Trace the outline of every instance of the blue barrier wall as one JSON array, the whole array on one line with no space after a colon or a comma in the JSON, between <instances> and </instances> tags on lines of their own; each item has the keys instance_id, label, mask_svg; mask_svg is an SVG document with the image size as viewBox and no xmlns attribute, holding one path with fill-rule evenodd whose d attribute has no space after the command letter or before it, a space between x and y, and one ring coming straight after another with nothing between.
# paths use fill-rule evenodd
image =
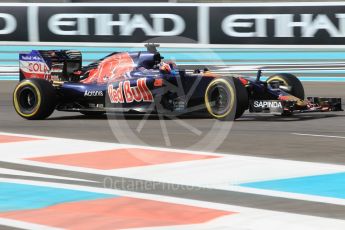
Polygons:
<instances>
[{"instance_id":1,"label":"blue barrier wall","mask_svg":"<svg viewBox=\"0 0 345 230\"><path fill-rule=\"evenodd\" d=\"M281 64L310 63L345 62L345 48L331 49L296 49L286 48L282 49L246 48L214 48L210 49L206 48L165 48L164 46L158 49L165 59L174 60L179 65L187 65L192 67L194 65L206 65L204 66L220 65L225 67L228 65L258 65ZM93 61L103 57L111 52L118 51L141 50L145 50L145 48L135 47L92 47L52 46L0 46L0 80L18 80L18 56L19 52L26 52L35 49L73 49L82 51L83 55L83 64L86 65ZM311 70L291 71L305 81L345 81L345 65L343 70ZM252 76L253 72L243 72L243 74Z\"/></svg>"}]
</instances>

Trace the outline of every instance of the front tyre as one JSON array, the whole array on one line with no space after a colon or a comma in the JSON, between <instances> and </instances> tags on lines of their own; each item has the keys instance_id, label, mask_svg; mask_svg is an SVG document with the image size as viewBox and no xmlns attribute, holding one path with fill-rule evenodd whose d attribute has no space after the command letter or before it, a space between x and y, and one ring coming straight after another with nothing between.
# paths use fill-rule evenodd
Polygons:
<instances>
[{"instance_id":1,"label":"front tyre","mask_svg":"<svg viewBox=\"0 0 345 230\"><path fill-rule=\"evenodd\" d=\"M286 92L302 100L304 100L305 96L304 88L301 82L295 75L287 73L279 73L281 74L276 74L271 76L267 79L267 83L269 83L273 81L277 81L280 82L280 85L290 88Z\"/></svg>"},{"instance_id":2,"label":"front tyre","mask_svg":"<svg viewBox=\"0 0 345 230\"><path fill-rule=\"evenodd\" d=\"M15 89L13 95L13 102L15 110L20 116L26 119L31 120L39 120L44 119L48 117L52 114L55 109L57 101L56 96L55 88L47 81L43 79L25 79L18 84Z\"/></svg>"},{"instance_id":3,"label":"front tyre","mask_svg":"<svg viewBox=\"0 0 345 230\"><path fill-rule=\"evenodd\" d=\"M244 105L248 99L248 96L245 91L240 91L246 95L240 95L242 98L246 97L246 100L239 100L237 93L237 88L242 86L244 88L241 84L237 78L221 77L223 78L217 78L212 81L208 86L205 92L205 105L208 112L211 116L217 119L222 120L233 120L241 116L249 104Z\"/></svg>"}]
</instances>

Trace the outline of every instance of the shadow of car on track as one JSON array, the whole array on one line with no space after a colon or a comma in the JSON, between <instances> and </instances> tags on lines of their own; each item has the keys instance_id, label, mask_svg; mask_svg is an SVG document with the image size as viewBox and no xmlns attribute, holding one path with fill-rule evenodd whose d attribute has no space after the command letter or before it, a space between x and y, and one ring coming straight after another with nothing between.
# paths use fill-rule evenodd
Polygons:
<instances>
[{"instance_id":1,"label":"shadow of car on track","mask_svg":"<svg viewBox=\"0 0 345 230\"><path fill-rule=\"evenodd\" d=\"M192 115L174 116L164 116L152 115L146 116L142 114L113 114L109 115L103 114L105 115L75 115L69 116L51 117L46 120L140 120L144 119L151 120L159 120L163 118L165 120L184 119L188 120L189 119L213 119L208 116L202 115L196 115L190 116ZM332 114L326 113L328 114L296 114L292 116L285 116L259 115L254 115L246 114L235 122L250 122L254 121L269 122L289 122L310 120L321 119L333 118L340 117L345 117L345 115L336 114Z\"/></svg>"},{"instance_id":2,"label":"shadow of car on track","mask_svg":"<svg viewBox=\"0 0 345 230\"><path fill-rule=\"evenodd\" d=\"M345 115L333 114L296 114L292 116L282 116L262 115L245 115L241 118L236 121L237 122L250 122L254 121L267 122L290 122L303 121L310 120L323 119L341 117L345 117Z\"/></svg>"},{"instance_id":3,"label":"shadow of car on track","mask_svg":"<svg viewBox=\"0 0 345 230\"><path fill-rule=\"evenodd\" d=\"M106 114L102 115L78 115L68 116L52 117L45 120L144 120L142 119L151 120L158 120L162 119L166 120L183 119L187 120L190 119L212 119L208 116L204 115L196 115L190 116L192 115L174 116L165 115L163 116L159 116L155 114L147 116L148 115L138 114Z\"/></svg>"}]
</instances>

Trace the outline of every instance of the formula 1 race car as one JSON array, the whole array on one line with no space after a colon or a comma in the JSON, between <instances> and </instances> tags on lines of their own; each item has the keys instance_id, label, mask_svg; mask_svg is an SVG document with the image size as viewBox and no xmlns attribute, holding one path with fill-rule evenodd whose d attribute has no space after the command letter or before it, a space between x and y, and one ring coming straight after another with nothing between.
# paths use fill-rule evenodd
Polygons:
<instances>
[{"instance_id":1,"label":"formula 1 race car","mask_svg":"<svg viewBox=\"0 0 345 230\"><path fill-rule=\"evenodd\" d=\"M276 74L270 77L265 82L261 80L261 69L255 79L247 78L240 76L221 76L207 69L201 70L197 69L190 71L178 69L175 63L164 62L156 44L146 44L147 51L131 52L115 52L86 66L82 67L82 57L80 52L71 50L50 50L46 51L34 50L29 53L23 53L19 54L20 64L20 81L14 90L13 99L15 110L22 117L28 119L44 119L50 116L54 110L63 111L79 112L86 115L98 115L111 112L130 113L158 113L166 115L180 115L198 113L203 113L221 120L233 120L241 117L246 110L253 113L269 113L283 115L291 115L295 113L333 111L342 111L341 99L312 97L305 99L303 86L297 77L288 73Z\"/></svg>"}]
</instances>

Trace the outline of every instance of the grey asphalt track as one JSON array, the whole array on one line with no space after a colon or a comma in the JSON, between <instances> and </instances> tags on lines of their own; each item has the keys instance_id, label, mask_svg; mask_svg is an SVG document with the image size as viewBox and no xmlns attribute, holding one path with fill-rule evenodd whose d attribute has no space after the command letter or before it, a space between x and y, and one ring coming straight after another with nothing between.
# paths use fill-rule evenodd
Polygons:
<instances>
[{"instance_id":1,"label":"grey asphalt track","mask_svg":"<svg viewBox=\"0 0 345 230\"><path fill-rule=\"evenodd\" d=\"M345 136L345 112L334 113L300 114L290 118L283 118L278 116L245 114L243 118L233 123L232 128L221 145L217 148L217 152L224 153L232 153L257 156L318 162L326 162L338 164L345 164L345 146L344 139L338 138L326 138L294 135L293 133L300 133L337 136ZM129 130L136 129L143 118L138 116L123 118L111 118L109 122L106 116L92 117L82 115L78 113L60 112L55 112L49 119L41 121L28 121L23 119L16 114L12 105L12 92L17 82L13 81L1 81L0 86L0 131L18 133L99 141L110 142L119 142L113 134L125 134ZM175 120L166 119L165 122L171 142L172 148L183 148L188 147L200 139L200 135L196 135L186 128L177 124ZM319 96L342 97L345 101L345 83L304 83L306 95ZM150 117L145 123L139 136L146 143L153 146L166 146L162 136L161 126L158 118ZM181 120L204 133L208 132L215 120L202 118L198 119L185 118ZM111 128L114 121L120 129ZM221 130L217 131L227 133L228 130ZM139 144L133 141L128 140L132 144Z\"/></svg>"},{"instance_id":2,"label":"grey asphalt track","mask_svg":"<svg viewBox=\"0 0 345 230\"><path fill-rule=\"evenodd\" d=\"M226 154L231 153L263 157L338 164L345 164L345 132L345 112L334 113L304 114L286 118L263 115L257 116L245 114L243 118L233 123L230 132L221 128L217 130L217 134L226 134L225 139L215 151ZM122 118L112 118L108 121L107 116L93 117L86 116L76 113L56 112L48 120L40 121L28 121L19 117L13 110L11 95L16 82L0 81L0 132L6 132L78 139L109 142L118 142L117 137L126 136L127 132L132 131L143 125L141 132L135 132L147 145L167 147L162 134L162 122L156 117L150 117L142 124L143 117L137 116ZM214 202L304 214L326 217L345 219L345 206L311 202L234 192L198 188L190 191L177 190L171 191L162 189L163 184L158 183L156 189L149 191L143 191L140 187L133 189L136 191L202 200ZM187 118L185 119L165 119L164 124L167 128L172 148L185 148L194 144L209 132L215 120L202 118ZM63 170L53 170L48 168L34 167L5 163L0 161L0 167L16 169L26 171L33 171L53 175L65 176L77 179L86 179L91 181L88 186L102 186L102 177L98 175L72 172ZM307 96L341 97L345 100L345 83L304 83ZM325 136L306 136L296 135L296 133L318 135L327 135ZM130 136L126 139L128 143L137 144ZM115 178L128 183L129 178ZM58 183L71 183L63 180ZM7 178L11 175L0 175ZM117 122L114 130L113 122ZM72 183L87 183L76 181ZM28 178L34 180L39 178ZM126 185L121 189L126 189Z\"/></svg>"}]
</instances>

